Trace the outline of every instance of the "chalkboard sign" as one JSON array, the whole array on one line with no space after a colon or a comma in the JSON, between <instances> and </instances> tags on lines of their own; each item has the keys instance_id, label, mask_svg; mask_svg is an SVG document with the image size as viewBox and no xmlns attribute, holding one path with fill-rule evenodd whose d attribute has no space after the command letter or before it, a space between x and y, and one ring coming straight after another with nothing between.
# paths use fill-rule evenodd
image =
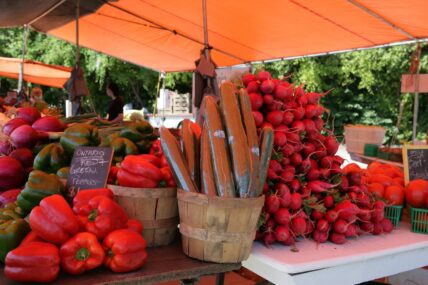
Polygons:
<instances>
[{"instance_id":1,"label":"chalkboard sign","mask_svg":"<svg viewBox=\"0 0 428 285\"><path fill-rule=\"evenodd\" d=\"M69 199L72 199L78 191L86 189L101 188L106 186L110 166L112 161L113 153L113 149L108 147L78 147L75 151L72 160L69 175L67 181L67 195Z\"/></svg>"},{"instance_id":2,"label":"chalkboard sign","mask_svg":"<svg viewBox=\"0 0 428 285\"><path fill-rule=\"evenodd\" d=\"M406 185L410 181L417 179L423 179L428 180L428 145L405 145L403 148L403 160L405 179Z\"/></svg>"}]
</instances>

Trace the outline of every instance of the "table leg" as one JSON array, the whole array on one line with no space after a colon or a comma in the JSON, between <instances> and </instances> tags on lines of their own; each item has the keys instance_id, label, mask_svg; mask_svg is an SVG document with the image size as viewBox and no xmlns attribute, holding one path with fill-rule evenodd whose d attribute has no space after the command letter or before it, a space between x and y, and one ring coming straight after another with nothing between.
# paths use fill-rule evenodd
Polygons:
<instances>
[{"instance_id":1,"label":"table leg","mask_svg":"<svg viewBox=\"0 0 428 285\"><path fill-rule=\"evenodd\" d=\"M218 273L216 277L216 285L224 285L224 282L225 274L223 271L222 273Z\"/></svg>"}]
</instances>

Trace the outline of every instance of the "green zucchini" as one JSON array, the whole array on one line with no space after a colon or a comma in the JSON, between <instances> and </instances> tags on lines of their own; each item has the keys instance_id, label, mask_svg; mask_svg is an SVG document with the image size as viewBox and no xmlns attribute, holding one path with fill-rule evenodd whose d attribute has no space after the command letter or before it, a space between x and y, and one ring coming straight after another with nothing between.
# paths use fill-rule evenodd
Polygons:
<instances>
[{"instance_id":1,"label":"green zucchini","mask_svg":"<svg viewBox=\"0 0 428 285\"><path fill-rule=\"evenodd\" d=\"M260 145L261 154L260 159L259 176L258 180L259 184L254 194L250 195L252 197L257 197L262 194L264 183L265 183L272 152L274 136L274 130L270 127L264 127L261 132Z\"/></svg>"},{"instance_id":2,"label":"green zucchini","mask_svg":"<svg viewBox=\"0 0 428 285\"><path fill-rule=\"evenodd\" d=\"M211 196L215 196L217 195L215 182L213 172L212 159L210 149L209 137L208 130L206 124L205 124L202 130L201 139L200 149L201 153L200 157L201 159L200 163L201 171L200 170L201 176L201 193Z\"/></svg>"},{"instance_id":3,"label":"green zucchini","mask_svg":"<svg viewBox=\"0 0 428 285\"><path fill-rule=\"evenodd\" d=\"M236 197L235 189L235 185L232 173L226 135L223 126L219 110L215 99L211 96L204 97L205 105L205 120L208 130L210 148L213 165L213 169L216 187L218 195L222 197Z\"/></svg>"},{"instance_id":4,"label":"green zucchini","mask_svg":"<svg viewBox=\"0 0 428 285\"><path fill-rule=\"evenodd\" d=\"M250 165L251 169L251 179L249 189L250 196L255 194L256 190L258 186L258 179L260 160L260 152L257 131L252 111L250 99L245 89L241 87L239 94L240 107L243 124L245 128L250 155L251 161Z\"/></svg>"},{"instance_id":5,"label":"green zucchini","mask_svg":"<svg viewBox=\"0 0 428 285\"><path fill-rule=\"evenodd\" d=\"M169 164L179 187L185 191L192 192L198 192L197 188L193 181L187 168L186 162L180 150L180 148L176 139L167 128L161 127L160 129L161 145L163 152L166 157Z\"/></svg>"},{"instance_id":6,"label":"green zucchini","mask_svg":"<svg viewBox=\"0 0 428 285\"><path fill-rule=\"evenodd\" d=\"M226 81L221 86L220 94L223 117L225 124L230 152L232 158L233 172L238 192L240 197L247 197L251 178L251 159L247 139L241 117L241 114L235 87L231 82Z\"/></svg>"}]
</instances>

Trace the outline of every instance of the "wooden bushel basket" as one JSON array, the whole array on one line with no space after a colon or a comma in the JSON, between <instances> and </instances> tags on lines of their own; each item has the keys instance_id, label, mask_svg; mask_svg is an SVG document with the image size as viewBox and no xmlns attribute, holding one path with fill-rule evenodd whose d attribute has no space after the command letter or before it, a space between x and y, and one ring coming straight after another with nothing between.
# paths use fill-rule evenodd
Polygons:
<instances>
[{"instance_id":1,"label":"wooden bushel basket","mask_svg":"<svg viewBox=\"0 0 428 285\"><path fill-rule=\"evenodd\" d=\"M177 188L135 188L112 185L108 185L115 195L115 199L125 210L129 218L138 219L143 225L143 235L149 247L168 245L174 241L177 235L178 225L177 192Z\"/></svg>"},{"instance_id":2,"label":"wooden bushel basket","mask_svg":"<svg viewBox=\"0 0 428 285\"><path fill-rule=\"evenodd\" d=\"M264 203L264 196L256 198L225 198L203 195L204 194L186 192L180 189L177 191L180 220L180 230L182 241L183 252L189 256L200 260L221 263L236 263L245 260L249 257L256 232L257 223Z\"/></svg>"}]
</instances>

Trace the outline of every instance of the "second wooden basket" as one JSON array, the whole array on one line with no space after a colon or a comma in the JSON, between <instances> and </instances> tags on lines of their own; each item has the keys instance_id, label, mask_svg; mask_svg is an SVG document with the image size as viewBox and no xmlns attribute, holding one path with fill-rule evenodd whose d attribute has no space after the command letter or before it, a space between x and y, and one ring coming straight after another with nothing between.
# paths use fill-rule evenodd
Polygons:
<instances>
[{"instance_id":1,"label":"second wooden basket","mask_svg":"<svg viewBox=\"0 0 428 285\"><path fill-rule=\"evenodd\" d=\"M113 185L107 185L115 193L115 199L124 209L130 218L139 220L143 225L143 235L149 247L160 246L166 245L172 243L176 238L178 227L177 190L176 188L136 188L124 187Z\"/></svg>"},{"instance_id":2,"label":"second wooden basket","mask_svg":"<svg viewBox=\"0 0 428 285\"><path fill-rule=\"evenodd\" d=\"M181 235L183 252L187 255L200 260L221 263L236 263L248 259L255 236L257 224L264 201L264 196L257 198L225 198L209 196L197 193L186 192L179 189L177 193L180 219L180 223L179 227Z\"/></svg>"}]
</instances>

